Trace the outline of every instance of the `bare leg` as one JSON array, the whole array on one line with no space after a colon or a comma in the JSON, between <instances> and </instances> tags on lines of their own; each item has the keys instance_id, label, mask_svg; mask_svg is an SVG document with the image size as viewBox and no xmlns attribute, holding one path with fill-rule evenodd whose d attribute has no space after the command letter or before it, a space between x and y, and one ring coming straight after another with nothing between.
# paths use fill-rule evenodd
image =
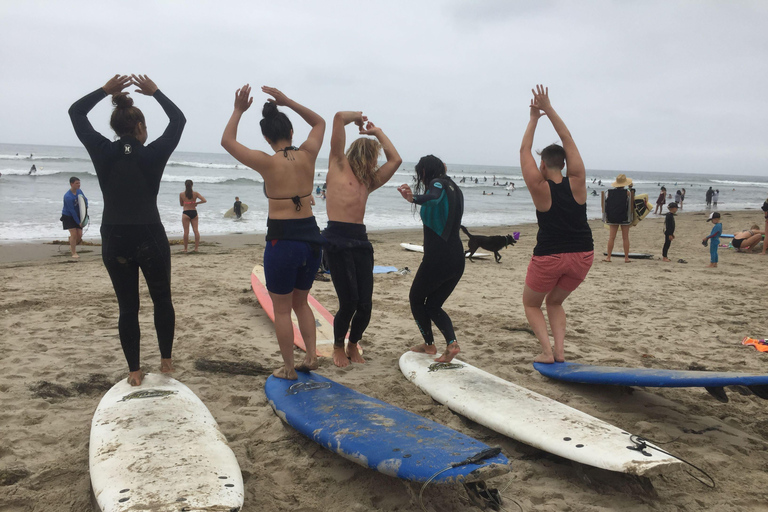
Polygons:
<instances>
[{"instance_id":1,"label":"bare leg","mask_svg":"<svg viewBox=\"0 0 768 512\"><path fill-rule=\"evenodd\" d=\"M72 258L79 258L76 247L79 242L78 235L78 228L70 228L69 231L70 234L69 239L69 244Z\"/></svg>"},{"instance_id":2,"label":"bare leg","mask_svg":"<svg viewBox=\"0 0 768 512\"><path fill-rule=\"evenodd\" d=\"M621 225L622 237L623 243L623 247L625 258L625 263L630 262L629 255L630 244L629 239L629 233L630 225Z\"/></svg>"},{"instance_id":3,"label":"bare leg","mask_svg":"<svg viewBox=\"0 0 768 512\"><path fill-rule=\"evenodd\" d=\"M614 245L619 226L617 225L609 225L609 238L607 248L607 255L603 261L607 262L611 262L611 257L613 250Z\"/></svg>"},{"instance_id":4,"label":"bare leg","mask_svg":"<svg viewBox=\"0 0 768 512\"><path fill-rule=\"evenodd\" d=\"M145 374L142 370L136 370L138 371L129 372L129 375L127 381L131 386L137 386L141 385L143 378Z\"/></svg>"},{"instance_id":5,"label":"bare leg","mask_svg":"<svg viewBox=\"0 0 768 512\"><path fill-rule=\"evenodd\" d=\"M347 343L346 354L350 360L354 363L359 363L364 365L365 361L361 354L357 343Z\"/></svg>"},{"instance_id":6,"label":"bare leg","mask_svg":"<svg viewBox=\"0 0 768 512\"><path fill-rule=\"evenodd\" d=\"M752 253L757 245L762 239L762 234L758 233L750 237L742 243L742 246L746 245L749 247L744 248L745 252Z\"/></svg>"},{"instance_id":7,"label":"bare leg","mask_svg":"<svg viewBox=\"0 0 768 512\"><path fill-rule=\"evenodd\" d=\"M546 320L542 311L541 306L547 294L533 291L525 284L523 295L523 304L526 317L535 335L539 341L541 346L541 352L534 360L535 362L548 363L552 363L555 361L547 330Z\"/></svg>"},{"instance_id":8,"label":"bare leg","mask_svg":"<svg viewBox=\"0 0 768 512\"><path fill-rule=\"evenodd\" d=\"M432 355L437 355L437 348L433 345L429 345L425 344L416 345L410 348L410 351L412 351L420 353L424 353Z\"/></svg>"},{"instance_id":9,"label":"bare leg","mask_svg":"<svg viewBox=\"0 0 768 512\"><path fill-rule=\"evenodd\" d=\"M546 297L546 303L547 315L554 340L554 348L553 353L555 362L564 362L564 340L566 329L566 315L562 303L572 293L556 286Z\"/></svg>"},{"instance_id":10,"label":"bare leg","mask_svg":"<svg viewBox=\"0 0 768 512\"><path fill-rule=\"evenodd\" d=\"M435 359L435 361L448 363L460 352L460 348L458 343L454 341L453 343L447 345L445 350L441 356Z\"/></svg>"},{"instance_id":11,"label":"bare leg","mask_svg":"<svg viewBox=\"0 0 768 512\"><path fill-rule=\"evenodd\" d=\"M309 371L318 369L318 362L316 350L316 327L314 315L306 300L310 290L302 290L294 289L293 293L292 306L293 310L296 314L301 334L305 344L306 352L304 360L301 364L294 366L297 371Z\"/></svg>"},{"instance_id":12,"label":"bare leg","mask_svg":"<svg viewBox=\"0 0 768 512\"><path fill-rule=\"evenodd\" d=\"M186 214L182 214L183 234L183 252L187 253L189 236L190 219Z\"/></svg>"},{"instance_id":13,"label":"bare leg","mask_svg":"<svg viewBox=\"0 0 768 512\"><path fill-rule=\"evenodd\" d=\"M200 234L198 229L198 225L199 217L196 217L190 221L190 223L193 229L195 238L195 245L194 252L197 252L199 247L200 238Z\"/></svg>"},{"instance_id":14,"label":"bare leg","mask_svg":"<svg viewBox=\"0 0 768 512\"><path fill-rule=\"evenodd\" d=\"M286 294L277 294L268 292L273 302L275 320L274 320L275 330L281 354L284 362L284 366L275 370L272 374L276 377L295 381L298 377L294 368L294 360L293 347L294 343L293 334L293 327L291 316L292 293Z\"/></svg>"}]
</instances>

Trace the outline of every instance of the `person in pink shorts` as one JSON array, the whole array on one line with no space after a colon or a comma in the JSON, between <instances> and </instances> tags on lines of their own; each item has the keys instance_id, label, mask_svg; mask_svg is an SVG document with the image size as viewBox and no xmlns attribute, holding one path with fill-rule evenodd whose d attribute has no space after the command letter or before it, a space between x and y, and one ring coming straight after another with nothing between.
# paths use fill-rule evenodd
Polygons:
<instances>
[{"instance_id":1,"label":"person in pink shorts","mask_svg":"<svg viewBox=\"0 0 768 512\"><path fill-rule=\"evenodd\" d=\"M533 92L529 122L522 140L520 154L522 174L535 206L539 228L536 245L527 271L523 295L523 303L527 319L541 345L541 352L533 361L542 363L563 362L566 319L563 303L585 278L593 262L594 248L591 230L587 222L587 195L585 167L576 145L566 125L552 107L548 95L548 89L539 84ZM544 115L548 116L563 145L552 144L540 152L541 164L537 165L532 153L533 140L539 118ZM545 318L541 308L544 301L554 341L554 349L550 342ZM561 174L565 167L566 175Z\"/></svg>"}]
</instances>

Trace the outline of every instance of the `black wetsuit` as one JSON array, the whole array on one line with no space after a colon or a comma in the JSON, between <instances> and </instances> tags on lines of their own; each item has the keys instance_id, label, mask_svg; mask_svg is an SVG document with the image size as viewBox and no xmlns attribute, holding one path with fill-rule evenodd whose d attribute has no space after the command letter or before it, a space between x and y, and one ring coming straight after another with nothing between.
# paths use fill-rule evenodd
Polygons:
<instances>
[{"instance_id":1,"label":"black wetsuit","mask_svg":"<svg viewBox=\"0 0 768 512\"><path fill-rule=\"evenodd\" d=\"M165 131L157 140L145 146L132 136L125 136L116 141L111 141L98 133L87 119L87 113L108 94L100 88L74 103L69 112L76 134L87 150L92 160L104 198L104 209L101 229L102 241L102 258L112 281L117 298L120 312L118 328L121 342L130 371L140 370L139 288L138 273L141 267L154 305L154 321L162 358L171 358L175 324L175 314L171 297L171 267L169 243L157 207L157 195L166 163L179 141L186 121L181 111L159 89L153 96L165 111L170 121Z\"/></svg>"},{"instance_id":2,"label":"black wetsuit","mask_svg":"<svg viewBox=\"0 0 768 512\"><path fill-rule=\"evenodd\" d=\"M339 308L334 319L334 345L343 348L347 332L351 325L349 339L350 343L358 343L369 323L372 309L374 250L368 239L365 224L328 221L328 226L322 233L327 242L325 246L325 256L339 301Z\"/></svg>"},{"instance_id":3,"label":"black wetsuit","mask_svg":"<svg viewBox=\"0 0 768 512\"><path fill-rule=\"evenodd\" d=\"M674 213L669 212L665 215L665 219L664 232L665 237L662 254L664 258L668 258L668 251L670 247L671 243L669 236L674 235L675 227Z\"/></svg>"},{"instance_id":4,"label":"black wetsuit","mask_svg":"<svg viewBox=\"0 0 768 512\"><path fill-rule=\"evenodd\" d=\"M434 341L431 324L433 322L443 334L448 345L456 340L452 322L442 306L457 285L463 274L465 266L464 248L459 235L459 230L463 213L463 195L460 189L449 177L434 179L429 185L425 194L413 196L414 203L422 206L420 213L424 226L424 255L411 287L409 298L412 314L427 345L432 345Z\"/></svg>"},{"instance_id":5,"label":"black wetsuit","mask_svg":"<svg viewBox=\"0 0 768 512\"><path fill-rule=\"evenodd\" d=\"M234 203L233 210L235 215L237 219L241 218L242 214L242 209L241 205L242 205L241 201L237 201Z\"/></svg>"}]
</instances>

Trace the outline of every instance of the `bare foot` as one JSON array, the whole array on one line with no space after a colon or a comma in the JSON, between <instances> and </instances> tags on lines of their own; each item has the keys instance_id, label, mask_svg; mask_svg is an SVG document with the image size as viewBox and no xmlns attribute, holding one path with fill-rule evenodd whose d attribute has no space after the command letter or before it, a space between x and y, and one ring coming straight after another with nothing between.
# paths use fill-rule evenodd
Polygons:
<instances>
[{"instance_id":1,"label":"bare foot","mask_svg":"<svg viewBox=\"0 0 768 512\"><path fill-rule=\"evenodd\" d=\"M632 263L632 260L628 259L625 259L624 262L627 263Z\"/></svg>"},{"instance_id":2,"label":"bare foot","mask_svg":"<svg viewBox=\"0 0 768 512\"><path fill-rule=\"evenodd\" d=\"M447 346L445 350L441 356L434 360L438 362L448 363L460 352L460 348L457 342L453 342Z\"/></svg>"},{"instance_id":3,"label":"bare foot","mask_svg":"<svg viewBox=\"0 0 768 512\"><path fill-rule=\"evenodd\" d=\"M299 365L295 365L294 370L302 372L309 372L315 370L319 367L317 356L311 356L307 354L303 362Z\"/></svg>"},{"instance_id":4,"label":"bare foot","mask_svg":"<svg viewBox=\"0 0 768 512\"><path fill-rule=\"evenodd\" d=\"M424 353L432 355L437 355L437 350L434 345L420 344L422 345L417 345L410 348L410 351L412 351L420 353Z\"/></svg>"},{"instance_id":5,"label":"bare foot","mask_svg":"<svg viewBox=\"0 0 768 512\"><path fill-rule=\"evenodd\" d=\"M551 364L555 362L555 359L552 353L547 353L543 352L539 354L539 355L535 357L534 362L541 363Z\"/></svg>"},{"instance_id":6,"label":"bare foot","mask_svg":"<svg viewBox=\"0 0 768 512\"><path fill-rule=\"evenodd\" d=\"M365 361L360 352L357 343L347 343L346 354L353 363L357 363L364 364Z\"/></svg>"},{"instance_id":7,"label":"bare foot","mask_svg":"<svg viewBox=\"0 0 768 512\"><path fill-rule=\"evenodd\" d=\"M143 378L145 374L141 369L137 371L133 371L129 372L129 375L127 381L131 386L137 386L141 385Z\"/></svg>"},{"instance_id":8,"label":"bare foot","mask_svg":"<svg viewBox=\"0 0 768 512\"><path fill-rule=\"evenodd\" d=\"M170 358L167 359L161 358L161 362L160 371L163 373L172 373L174 372L174 368L172 363L172 359Z\"/></svg>"},{"instance_id":9,"label":"bare foot","mask_svg":"<svg viewBox=\"0 0 768 512\"><path fill-rule=\"evenodd\" d=\"M564 350L555 348L553 352L554 358L554 362L556 362L560 363L565 362L564 354Z\"/></svg>"},{"instance_id":10,"label":"bare foot","mask_svg":"<svg viewBox=\"0 0 768 512\"><path fill-rule=\"evenodd\" d=\"M665 257L664 258L663 256L662 261L667 262L671 262L671 260L669 258Z\"/></svg>"},{"instance_id":11,"label":"bare foot","mask_svg":"<svg viewBox=\"0 0 768 512\"><path fill-rule=\"evenodd\" d=\"M610 263L611 261L611 259L610 258L606 258L601 261L606 262Z\"/></svg>"},{"instance_id":12,"label":"bare foot","mask_svg":"<svg viewBox=\"0 0 768 512\"><path fill-rule=\"evenodd\" d=\"M334 345L333 354L333 361L336 366L341 368L349 366L350 362L348 357L343 347L338 347Z\"/></svg>"},{"instance_id":13,"label":"bare foot","mask_svg":"<svg viewBox=\"0 0 768 512\"><path fill-rule=\"evenodd\" d=\"M717 267L717 263L711 263L704 268L715 268Z\"/></svg>"},{"instance_id":14,"label":"bare foot","mask_svg":"<svg viewBox=\"0 0 768 512\"><path fill-rule=\"evenodd\" d=\"M80 257L79 255L75 253L76 254L72 254L71 257L75 259L79 259Z\"/></svg>"},{"instance_id":15,"label":"bare foot","mask_svg":"<svg viewBox=\"0 0 768 512\"><path fill-rule=\"evenodd\" d=\"M272 375L277 378L289 380L296 380L299 378L294 370L287 371L285 367L281 367L275 370L274 370Z\"/></svg>"}]
</instances>

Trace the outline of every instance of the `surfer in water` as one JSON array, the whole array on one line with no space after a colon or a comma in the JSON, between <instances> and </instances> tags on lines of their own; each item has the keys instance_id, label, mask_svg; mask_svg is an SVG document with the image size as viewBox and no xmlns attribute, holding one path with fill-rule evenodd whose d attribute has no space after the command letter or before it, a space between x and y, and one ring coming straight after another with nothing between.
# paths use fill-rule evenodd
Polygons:
<instances>
[{"instance_id":1,"label":"surfer in water","mask_svg":"<svg viewBox=\"0 0 768 512\"><path fill-rule=\"evenodd\" d=\"M242 216L242 203L236 195L235 200L233 207L233 211L236 217L236 219L240 219Z\"/></svg>"},{"instance_id":2,"label":"surfer in water","mask_svg":"<svg viewBox=\"0 0 768 512\"><path fill-rule=\"evenodd\" d=\"M464 207L462 190L447 176L445 164L437 157L429 155L420 159L415 168L416 174L415 195L407 183L397 189L408 202L421 206L420 215L423 222L423 242L424 256L413 281L409 296L412 314L425 343L411 347L412 351L436 355L432 329L433 321L446 339L446 349L435 361L450 362L460 351L451 319L442 307L462 277L465 266L464 247L459 234Z\"/></svg>"},{"instance_id":3,"label":"surfer in water","mask_svg":"<svg viewBox=\"0 0 768 512\"><path fill-rule=\"evenodd\" d=\"M277 89L264 86L261 91L272 97L264 104L260 123L263 135L274 154L250 149L237 141L237 129L242 116L252 104L251 87L247 84L235 92L234 111L222 135L221 144L235 159L259 173L264 181L264 191L268 198L268 211L266 245L263 258L267 289L274 305L274 322L276 334L284 365L273 372L274 377L293 380L298 379L296 371L309 371L317 368L315 319L307 298L320 264L321 250L324 240L315 221L309 199L312 195L316 159L323 142L325 122L318 114L290 99ZM299 147L292 146L293 130L289 119L277 106L285 106L297 113L311 128L306 141ZM293 349L294 342L291 310L295 311L306 350L304 361L295 367Z\"/></svg>"},{"instance_id":4,"label":"surfer in water","mask_svg":"<svg viewBox=\"0 0 768 512\"><path fill-rule=\"evenodd\" d=\"M585 167L577 147L567 127L551 105L547 88L537 84L530 106L530 119L521 143L520 157L522 174L535 206L539 228L535 247L527 271L523 295L524 310L529 323L541 345L541 352L533 361L542 363L563 362L566 319L563 303L585 278L593 262L594 257L592 232L587 222L587 195ZM539 118L545 115L549 118L563 145L552 144L541 151L541 164L537 167L532 151L535 132ZM554 341L554 350L550 343L546 321L541 308L544 300ZM561 174L566 166L566 176Z\"/></svg>"},{"instance_id":5,"label":"surfer in water","mask_svg":"<svg viewBox=\"0 0 768 512\"><path fill-rule=\"evenodd\" d=\"M102 227L102 258L115 290L120 312L118 325L120 340L129 368L128 382L134 386L140 385L144 376L140 363L139 292L139 269L141 269L154 304L154 320L161 356L160 370L164 373L173 372L172 350L175 328L175 314L171 294L171 256L169 243L157 207L157 196L166 163L179 142L186 120L183 114L146 75L115 75L103 86L74 103L68 111L76 133L92 159L104 200ZM135 92L154 97L169 117L169 124L159 138L147 145L148 134L144 116L124 90L131 85L138 87ZM112 141L95 131L86 115L107 95L112 95L113 110L110 125L120 139Z\"/></svg>"},{"instance_id":6,"label":"surfer in water","mask_svg":"<svg viewBox=\"0 0 768 512\"><path fill-rule=\"evenodd\" d=\"M358 348L358 343L369 323L372 309L374 249L368 240L364 218L368 196L391 179L403 161L391 142L381 129L368 120L361 112L344 111L336 113L333 123L327 180L327 204L328 224L322 235L326 238L325 255L339 301L339 307L334 320L334 344L333 359L336 366L347 367L350 360L355 363L365 362ZM351 123L357 125L360 135L371 135L376 138L361 137L354 141L345 153L346 137L345 126ZM377 168L378 153L383 149L387 162ZM345 351L345 339L349 329L349 343Z\"/></svg>"},{"instance_id":7,"label":"surfer in water","mask_svg":"<svg viewBox=\"0 0 768 512\"><path fill-rule=\"evenodd\" d=\"M187 253L189 238L189 230L191 225L195 238L195 245L194 252L198 252L200 237L198 226L199 219L196 207L207 202L205 198L199 193L193 190L193 180L185 180L185 191L179 194L179 199L180 205L183 209L182 215L183 233L183 252Z\"/></svg>"},{"instance_id":8,"label":"surfer in water","mask_svg":"<svg viewBox=\"0 0 768 512\"><path fill-rule=\"evenodd\" d=\"M78 177L71 177L69 181L70 185L70 189L64 194L61 220L63 225L63 229L70 231L69 244L72 258L78 259L77 246L82 242L83 226L84 219L80 219L80 210L78 196L82 196L87 206L87 199L80 188L81 183Z\"/></svg>"}]
</instances>

